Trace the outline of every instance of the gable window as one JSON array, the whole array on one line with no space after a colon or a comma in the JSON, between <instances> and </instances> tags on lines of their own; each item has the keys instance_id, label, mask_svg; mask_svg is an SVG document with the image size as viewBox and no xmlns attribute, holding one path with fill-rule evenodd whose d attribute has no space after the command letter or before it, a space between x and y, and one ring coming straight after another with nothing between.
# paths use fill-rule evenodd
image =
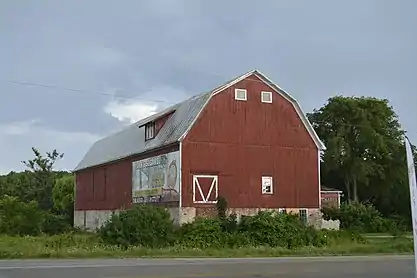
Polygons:
<instances>
[{"instance_id":1,"label":"gable window","mask_svg":"<svg viewBox=\"0 0 417 278\"><path fill-rule=\"evenodd\" d=\"M272 177L270 176L263 176L262 179L262 194L273 194L273 186Z\"/></svg>"},{"instance_id":2,"label":"gable window","mask_svg":"<svg viewBox=\"0 0 417 278\"><path fill-rule=\"evenodd\" d=\"M262 91L261 94L261 102L266 103L272 103L272 92L270 92Z\"/></svg>"},{"instance_id":3,"label":"gable window","mask_svg":"<svg viewBox=\"0 0 417 278\"><path fill-rule=\"evenodd\" d=\"M155 137L155 123L153 122L151 122L145 125L145 140L147 140L151 139Z\"/></svg>"},{"instance_id":4,"label":"gable window","mask_svg":"<svg viewBox=\"0 0 417 278\"><path fill-rule=\"evenodd\" d=\"M235 100L247 101L245 100L247 100L247 93L246 89L235 89Z\"/></svg>"}]
</instances>

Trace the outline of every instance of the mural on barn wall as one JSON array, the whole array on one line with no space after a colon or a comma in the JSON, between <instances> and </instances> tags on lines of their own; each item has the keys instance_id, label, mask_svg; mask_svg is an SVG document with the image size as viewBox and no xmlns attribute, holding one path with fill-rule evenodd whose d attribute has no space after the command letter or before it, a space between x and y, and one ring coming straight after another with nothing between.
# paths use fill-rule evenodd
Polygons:
<instances>
[{"instance_id":1,"label":"mural on barn wall","mask_svg":"<svg viewBox=\"0 0 417 278\"><path fill-rule=\"evenodd\" d=\"M143 203L178 202L180 198L179 191L179 151L176 151L165 154L137 161L132 162L132 201L134 204Z\"/></svg>"}]
</instances>

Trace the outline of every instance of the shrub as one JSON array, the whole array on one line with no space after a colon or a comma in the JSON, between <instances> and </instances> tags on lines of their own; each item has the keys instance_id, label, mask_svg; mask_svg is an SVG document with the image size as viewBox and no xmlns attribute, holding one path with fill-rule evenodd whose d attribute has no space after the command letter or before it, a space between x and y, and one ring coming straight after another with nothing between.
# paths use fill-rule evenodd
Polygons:
<instances>
[{"instance_id":1,"label":"shrub","mask_svg":"<svg viewBox=\"0 0 417 278\"><path fill-rule=\"evenodd\" d=\"M297 215L279 213L279 214L268 212L259 212L257 215L249 217L242 217L242 221L239 225L239 231L247 234L250 238L252 243L257 246L260 245L275 247L283 247L291 249L308 244L305 237L307 229L301 222Z\"/></svg>"},{"instance_id":2,"label":"shrub","mask_svg":"<svg viewBox=\"0 0 417 278\"><path fill-rule=\"evenodd\" d=\"M44 221L42 227L42 232L49 235L54 235L63 233L69 231L72 227L73 226L69 224L69 216L65 215L60 215L49 212L48 212L44 214Z\"/></svg>"},{"instance_id":3,"label":"shrub","mask_svg":"<svg viewBox=\"0 0 417 278\"><path fill-rule=\"evenodd\" d=\"M12 197L7 195L0 198L0 233L4 234L13 235L36 235L40 234L42 229L42 225L44 221L44 216L43 212L39 209L38 204L34 201L28 202L28 203L20 201L17 197Z\"/></svg>"},{"instance_id":4,"label":"shrub","mask_svg":"<svg viewBox=\"0 0 417 278\"><path fill-rule=\"evenodd\" d=\"M227 200L224 198L220 196L219 196L217 200L216 207L219 219L225 219L226 217L226 213L228 205Z\"/></svg>"},{"instance_id":5,"label":"shrub","mask_svg":"<svg viewBox=\"0 0 417 278\"><path fill-rule=\"evenodd\" d=\"M327 220L340 220L340 228L343 229L353 230L364 233L394 232L398 228L394 220L388 219L383 217L381 213L371 204L365 204L357 202L347 204L342 204L340 209L334 208L326 208L322 209L323 217Z\"/></svg>"},{"instance_id":6,"label":"shrub","mask_svg":"<svg viewBox=\"0 0 417 278\"><path fill-rule=\"evenodd\" d=\"M169 245L175 240L175 228L169 214L165 209L151 206L139 205L132 209L115 214L98 230L98 232L103 241L108 244L117 245L126 248L131 245L149 247L153 248L158 247L164 247Z\"/></svg>"},{"instance_id":7,"label":"shrub","mask_svg":"<svg viewBox=\"0 0 417 278\"><path fill-rule=\"evenodd\" d=\"M227 242L227 237L223 231L222 226L222 221L218 219L206 218L197 218L192 222L183 224L179 231L179 243L184 246L192 248L216 248L225 246Z\"/></svg>"}]
</instances>

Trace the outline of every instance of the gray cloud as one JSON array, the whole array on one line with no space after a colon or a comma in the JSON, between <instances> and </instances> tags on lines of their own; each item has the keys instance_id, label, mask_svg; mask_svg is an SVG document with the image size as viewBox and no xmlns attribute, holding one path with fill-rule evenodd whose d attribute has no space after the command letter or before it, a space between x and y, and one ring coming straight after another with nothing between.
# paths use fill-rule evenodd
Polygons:
<instances>
[{"instance_id":1,"label":"gray cloud","mask_svg":"<svg viewBox=\"0 0 417 278\"><path fill-rule=\"evenodd\" d=\"M371 95L388 98L394 106L411 138L417 142L417 129L413 124L417 112L412 105L417 103L417 51L417 19L414 14L417 7L416 1L404 0L400 2L379 0L335 1L264 1L257 5L239 1L150 1L65 1L2 1L0 7L0 126L17 129L16 124L33 123L28 134L0 134L0 151L4 154L0 160L0 170L19 169L21 160L30 156L30 147L34 145L49 149L60 147L68 156L59 166L73 168L93 139L119 128L154 105L158 109L191 95L206 91L231 78L254 68L259 69L295 96L307 112L322 105L328 97L338 94ZM7 80L23 81L83 90L81 92L13 84ZM156 103L140 101L139 98L161 100ZM135 97L138 99L118 99L120 95ZM69 142L65 136L79 138ZM81 140L80 135L90 139ZM52 133L54 140L48 140Z\"/></svg>"}]
</instances>

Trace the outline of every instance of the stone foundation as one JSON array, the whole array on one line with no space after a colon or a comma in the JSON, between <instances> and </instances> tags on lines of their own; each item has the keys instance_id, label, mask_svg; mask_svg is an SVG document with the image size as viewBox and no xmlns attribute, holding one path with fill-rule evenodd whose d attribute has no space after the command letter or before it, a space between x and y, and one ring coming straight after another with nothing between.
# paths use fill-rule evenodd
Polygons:
<instances>
[{"instance_id":1,"label":"stone foundation","mask_svg":"<svg viewBox=\"0 0 417 278\"><path fill-rule=\"evenodd\" d=\"M119 210L112 211L100 210L89 210L87 211L75 211L74 216L74 226L84 229L93 230L100 227L110 218L113 213L119 213ZM182 224L192 222L197 217L209 217L216 216L218 211L213 207L200 208L190 207L185 207L181 208L175 207L170 207L166 210L170 213L171 217L176 224ZM321 214L320 209L307 209L307 223L317 229L329 229L338 230L340 225L339 221L327 221L323 219ZM229 208L226 213L229 215L232 214L236 214L239 220L243 215L248 216L256 215L260 211L268 211L279 212L281 209L247 208ZM299 214L300 209L290 209L286 208L287 213Z\"/></svg>"},{"instance_id":2,"label":"stone foundation","mask_svg":"<svg viewBox=\"0 0 417 278\"><path fill-rule=\"evenodd\" d=\"M90 210L80 211L76 210L74 213L74 226L79 228L92 231L100 227L110 218L112 214L116 214L120 212L120 210L116 210L112 211L108 210ZM171 207L170 208L166 208L174 222L174 223L179 224L179 208Z\"/></svg>"}]
</instances>

